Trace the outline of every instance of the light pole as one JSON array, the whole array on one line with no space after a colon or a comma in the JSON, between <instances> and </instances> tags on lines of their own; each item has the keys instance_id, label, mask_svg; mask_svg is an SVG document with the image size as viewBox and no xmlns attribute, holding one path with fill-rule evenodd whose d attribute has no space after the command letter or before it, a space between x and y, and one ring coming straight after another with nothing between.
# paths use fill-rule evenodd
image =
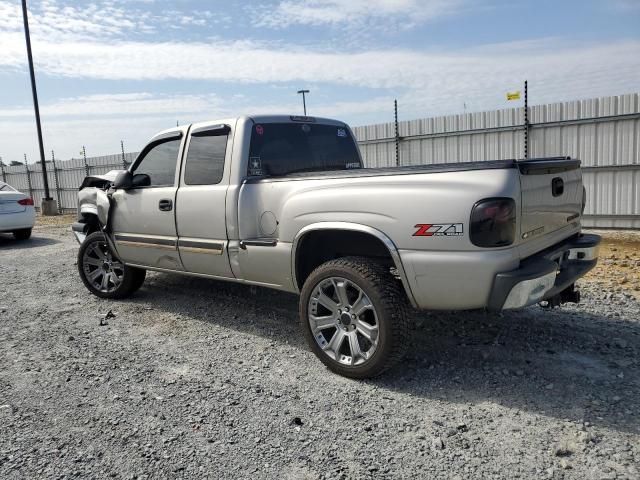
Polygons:
<instances>
[{"instance_id":1,"label":"light pole","mask_svg":"<svg viewBox=\"0 0 640 480\"><path fill-rule=\"evenodd\" d=\"M31 83L32 93L36 120L37 132L44 187L45 195L42 200L41 211L43 215L57 215L57 207L54 200L50 196L44 151L43 144L40 117L39 108L32 54L26 0L22 0L23 19L24 25L26 44Z\"/></svg>"},{"instance_id":2,"label":"light pole","mask_svg":"<svg viewBox=\"0 0 640 480\"><path fill-rule=\"evenodd\" d=\"M300 90L296 93L301 94L302 94L303 104L304 113L305 117L307 115L306 104L306 99L305 95L308 93L310 93L310 91L308 90L302 89L304 90Z\"/></svg>"}]
</instances>

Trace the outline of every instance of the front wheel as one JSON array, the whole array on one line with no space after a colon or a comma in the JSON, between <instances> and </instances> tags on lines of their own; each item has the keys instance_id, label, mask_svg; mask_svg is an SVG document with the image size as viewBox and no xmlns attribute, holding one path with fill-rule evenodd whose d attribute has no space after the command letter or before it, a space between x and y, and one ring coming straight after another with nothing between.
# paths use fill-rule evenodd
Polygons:
<instances>
[{"instance_id":1,"label":"front wheel","mask_svg":"<svg viewBox=\"0 0 640 480\"><path fill-rule=\"evenodd\" d=\"M87 236L81 245L78 253L77 262L78 269L81 279L88 290L95 295L102 298L118 299L128 297L142 286L146 275L146 270L127 266L115 257L111 252L103 232L94 232Z\"/></svg>"},{"instance_id":2,"label":"front wheel","mask_svg":"<svg viewBox=\"0 0 640 480\"><path fill-rule=\"evenodd\" d=\"M366 258L346 257L327 262L313 271L304 284L300 300L300 320L309 345L318 358L331 370L346 377L362 379L379 375L401 360L409 342L409 324L407 300L399 282L389 273L389 269Z\"/></svg>"}]
</instances>

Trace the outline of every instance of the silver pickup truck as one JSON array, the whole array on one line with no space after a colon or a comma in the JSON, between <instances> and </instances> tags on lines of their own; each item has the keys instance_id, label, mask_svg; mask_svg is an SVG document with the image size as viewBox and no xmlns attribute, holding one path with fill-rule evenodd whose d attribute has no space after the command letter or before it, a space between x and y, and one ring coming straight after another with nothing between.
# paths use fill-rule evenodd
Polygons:
<instances>
[{"instance_id":1,"label":"silver pickup truck","mask_svg":"<svg viewBox=\"0 0 640 480\"><path fill-rule=\"evenodd\" d=\"M79 193L79 217L72 230L80 243L77 266L82 280L91 293L104 298L125 298L141 287L147 270L172 272L262 286L300 294L300 324L314 353L332 370L348 377L363 378L380 374L402 358L410 339L409 305L421 310L517 309L541 302L551 306L580 300L573 283L596 265L599 236L581 234L581 216L586 202L579 161L568 158L476 162L375 169L365 168L350 128L342 122L328 119L291 116L252 116L174 127L155 136L127 170L85 179Z\"/></svg>"}]
</instances>

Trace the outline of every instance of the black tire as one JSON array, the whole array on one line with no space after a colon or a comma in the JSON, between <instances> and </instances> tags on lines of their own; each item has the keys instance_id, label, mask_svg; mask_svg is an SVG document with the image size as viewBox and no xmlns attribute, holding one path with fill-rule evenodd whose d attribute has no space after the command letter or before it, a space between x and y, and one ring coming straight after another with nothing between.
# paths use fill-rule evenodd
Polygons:
<instances>
[{"instance_id":1,"label":"black tire","mask_svg":"<svg viewBox=\"0 0 640 480\"><path fill-rule=\"evenodd\" d=\"M86 237L80 247L77 258L77 263L79 275L85 286L91 293L101 298L116 299L120 299L128 297L141 287L144 281L146 274L146 270L128 266L123 264L117 270L121 274L120 284L111 286L109 282L106 290L101 290L97 288L88 277L89 274L94 272L97 267L92 264L84 263L87 258L85 254L88 250L98 246L104 252L110 254L108 245L103 232L93 232ZM114 263L120 263L115 260ZM87 262L91 262L90 258Z\"/></svg>"},{"instance_id":2,"label":"black tire","mask_svg":"<svg viewBox=\"0 0 640 480\"><path fill-rule=\"evenodd\" d=\"M28 229L23 229L17 230L12 232L15 239L18 240L26 240L30 238L32 233L32 229L30 228L26 228Z\"/></svg>"},{"instance_id":3,"label":"black tire","mask_svg":"<svg viewBox=\"0 0 640 480\"><path fill-rule=\"evenodd\" d=\"M314 270L306 280L301 293L299 308L301 326L311 349L322 362L332 371L349 378L362 379L378 376L397 364L404 356L410 342L410 327L408 302L400 282L391 275L388 268L367 258L355 257L345 257L326 262ZM333 278L341 278L358 287L368 298L375 311L377 326L376 348L368 359L357 365L347 365L333 358L322 349L314 335L309 318L309 306L312 295ZM350 358L353 363L356 356L352 354ZM327 327L331 333L333 327Z\"/></svg>"},{"instance_id":4,"label":"black tire","mask_svg":"<svg viewBox=\"0 0 640 480\"><path fill-rule=\"evenodd\" d=\"M146 276L147 271L145 269L141 269L136 267L128 267L133 270L134 275L135 279L133 285L133 289L131 293L134 293L140 289L144 283Z\"/></svg>"}]
</instances>

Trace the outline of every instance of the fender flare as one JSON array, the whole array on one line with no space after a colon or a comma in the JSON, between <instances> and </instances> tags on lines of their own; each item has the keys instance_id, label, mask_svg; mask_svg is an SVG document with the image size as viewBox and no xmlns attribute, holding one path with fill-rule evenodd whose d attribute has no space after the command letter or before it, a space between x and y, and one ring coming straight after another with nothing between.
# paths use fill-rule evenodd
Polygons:
<instances>
[{"instance_id":1,"label":"fender flare","mask_svg":"<svg viewBox=\"0 0 640 480\"><path fill-rule=\"evenodd\" d=\"M304 227L297 232L292 245L291 262L291 270L293 285L297 292L300 293L296 272L297 254L297 250L300 240L309 233L322 230L334 230L353 231L371 235L381 241L387 249L398 272L408 298L412 305L417 309L417 304L414 297L403 265L397 248L391 239L384 233L376 228L361 224L348 222L317 222Z\"/></svg>"}]
</instances>

